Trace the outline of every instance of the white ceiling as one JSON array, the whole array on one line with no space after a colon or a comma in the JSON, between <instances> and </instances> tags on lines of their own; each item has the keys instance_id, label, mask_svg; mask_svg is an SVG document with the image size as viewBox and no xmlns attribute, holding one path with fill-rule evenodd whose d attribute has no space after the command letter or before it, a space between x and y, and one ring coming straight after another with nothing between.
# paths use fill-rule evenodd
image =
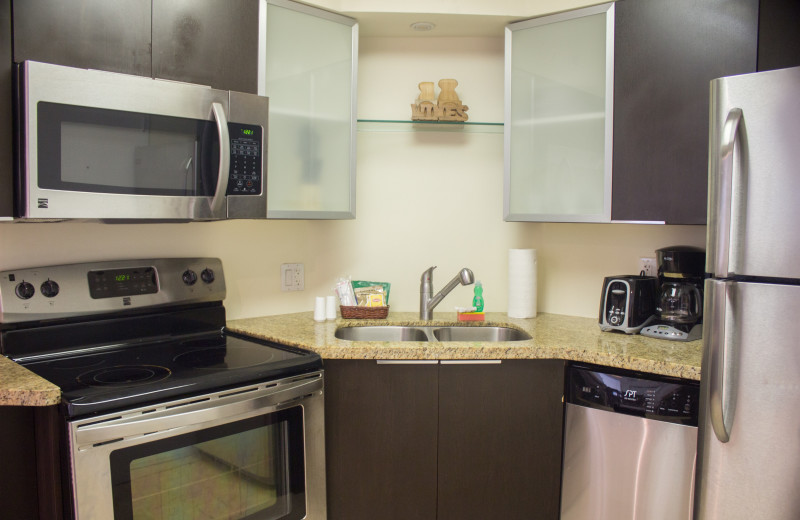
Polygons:
<instances>
[{"instance_id":1,"label":"white ceiling","mask_svg":"<svg viewBox=\"0 0 800 520\"><path fill-rule=\"evenodd\" d=\"M523 18L507 16L450 14L412 13L380 13L348 12L343 14L359 20L359 37L448 37L467 36L478 37L491 36L502 37L504 33L504 27L509 23ZM435 24L435 28L430 31L415 31L409 26L417 22L429 22Z\"/></svg>"}]
</instances>

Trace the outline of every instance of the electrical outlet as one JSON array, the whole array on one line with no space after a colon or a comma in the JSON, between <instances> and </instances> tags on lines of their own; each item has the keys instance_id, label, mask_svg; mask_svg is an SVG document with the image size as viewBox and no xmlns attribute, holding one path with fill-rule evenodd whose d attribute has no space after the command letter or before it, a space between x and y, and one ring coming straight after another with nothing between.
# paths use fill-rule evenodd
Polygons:
<instances>
[{"instance_id":1,"label":"electrical outlet","mask_svg":"<svg viewBox=\"0 0 800 520\"><path fill-rule=\"evenodd\" d=\"M300 291L304 290L304 264L300 263L294 263L290 264L281 264L281 291Z\"/></svg>"},{"instance_id":2,"label":"electrical outlet","mask_svg":"<svg viewBox=\"0 0 800 520\"><path fill-rule=\"evenodd\" d=\"M656 258L647 257L641 257L639 260L639 273L642 273L646 276L657 276Z\"/></svg>"}]
</instances>

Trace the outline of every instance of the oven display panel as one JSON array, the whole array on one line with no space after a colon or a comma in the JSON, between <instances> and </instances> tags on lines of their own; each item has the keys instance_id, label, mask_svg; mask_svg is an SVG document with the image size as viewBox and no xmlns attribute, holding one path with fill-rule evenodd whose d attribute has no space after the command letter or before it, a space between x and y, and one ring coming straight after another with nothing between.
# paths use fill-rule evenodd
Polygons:
<instances>
[{"instance_id":1,"label":"oven display panel","mask_svg":"<svg viewBox=\"0 0 800 520\"><path fill-rule=\"evenodd\" d=\"M88 277L90 296L95 299L158 293L156 270L152 267L138 267L130 268L96 271L88 271Z\"/></svg>"}]
</instances>

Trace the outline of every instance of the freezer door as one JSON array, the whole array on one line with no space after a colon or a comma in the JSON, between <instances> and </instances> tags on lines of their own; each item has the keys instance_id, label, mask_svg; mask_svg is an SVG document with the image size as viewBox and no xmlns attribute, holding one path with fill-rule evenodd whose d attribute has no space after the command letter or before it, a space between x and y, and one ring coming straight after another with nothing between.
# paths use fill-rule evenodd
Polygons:
<instances>
[{"instance_id":1,"label":"freezer door","mask_svg":"<svg viewBox=\"0 0 800 520\"><path fill-rule=\"evenodd\" d=\"M709 190L707 260L707 271L718 277L751 276L786 278L800 278L800 235L797 231L800 213L797 195L800 191L800 67L716 79L711 82L711 111L709 153Z\"/></svg>"},{"instance_id":2,"label":"freezer door","mask_svg":"<svg viewBox=\"0 0 800 520\"><path fill-rule=\"evenodd\" d=\"M800 322L797 318L800 307L800 286L706 280L706 310L703 336L705 344L701 390L695 520L732 520L743 519L797 520L800 515L800 370Z\"/></svg>"}]
</instances>

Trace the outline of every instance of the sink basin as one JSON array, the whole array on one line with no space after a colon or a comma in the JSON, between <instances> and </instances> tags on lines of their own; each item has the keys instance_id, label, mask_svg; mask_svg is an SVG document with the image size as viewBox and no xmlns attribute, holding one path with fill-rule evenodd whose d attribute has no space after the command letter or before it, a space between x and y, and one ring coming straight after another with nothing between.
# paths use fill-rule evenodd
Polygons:
<instances>
[{"instance_id":1,"label":"sink basin","mask_svg":"<svg viewBox=\"0 0 800 520\"><path fill-rule=\"evenodd\" d=\"M436 341L491 342L520 341L532 338L524 331L508 327L496 326L442 326L438 327L428 326L356 326L337 329L334 334L336 338L351 341Z\"/></svg>"},{"instance_id":2,"label":"sink basin","mask_svg":"<svg viewBox=\"0 0 800 520\"><path fill-rule=\"evenodd\" d=\"M472 341L485 342L520 341L531 339L530 335L523 331L508 327L487 326L469 327L450 326L448 327L440 327L433 330L434 337L439 341L464 341L468 342Z\"/></svg>"},{"instance_id":3,"label":"sink basin","mask_svg":"<svg viewBox=\"0 0 800 520\"><path fill-rule=\"evenodd\" d=\"M337 329L334 336L338 338L351 341L428 341L428 336L425 330L416 327L396 326L361 326L359 327L350 327Z\"/></svg>"}]
</instances>

